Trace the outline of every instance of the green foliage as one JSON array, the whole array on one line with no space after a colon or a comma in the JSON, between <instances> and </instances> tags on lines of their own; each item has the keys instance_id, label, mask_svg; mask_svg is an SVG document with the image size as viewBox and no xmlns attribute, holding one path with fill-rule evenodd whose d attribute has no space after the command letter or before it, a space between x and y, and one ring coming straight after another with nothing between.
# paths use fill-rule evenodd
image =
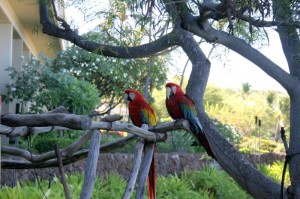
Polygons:
<instances>
[{"instance_id":1,"label":"green foliage","mask_svg":"<svg viewBox=\"0 0 300 199\"><path fill-rule=\"evenodd\" d=\"M38 189L33 183L27 184L27 186L22 187L20 183L17 183L16 187L12 188L7 186L4 186L0 188L0 198L3 199L19 199L38 198L43 198L43 194L42 192L37 190Z\"/></svg>"},{"instance_id":2,"label":"green foliage","mask_svg":"<svg viewBox=\"0 0 300 199\"><path fill-rule=\"evenodd\" d=\"M208 194L207 192L206 195L200 193L192 189L191 185L188 181L180 179L178 176L169 175L171 176L163 177L158 177L157 184L157 198L168 199L187 199L194 198L205 199L209 199Z\"/></svg>"},{"instance_id":3,"label":"green foliage","mask_svg":"<svg viewBox=\"0 0 300 199\"><path fill-rule=\"evenodd\" d=\"M42 112L45 107L50 110L59 106L62 105L69 109L70 112L78 114L86 114L91 113L100 102L98 95L98 92L95 86L85 81L76 79L76 78L70 75L65 71L54 72L48 67L53 63L47 57L41 56L43 62L32 59L22 67L22 71L17 71L13 68L9 68L10 72L10 76L14 83L7 86L8 90L7 95L4 96L4 101L8 102L18 98L24 104L31 102L31 112Z\"/></svg>"},{"instance_id":4,"label":"green foliage","mask_svg":"<svg viewBox=\"0 0 300 199\"><path fill-rule=\"evenodd\" d=\"M207 105L212 106L218 105L221 106L223 105L224 90L215 86L209 84L206 89L204 97L204 101L205 101Z\"/></svg>"},{"instance_id":5,"label":"green foliage","mask_svg":"<svg viewBox=\"0 0 300 199\"><path fill-rule=\"evenodd\" d=\"M216 119L223 124L226 124L234 127L235 130L242 136L250 136L257 133L259 129L261 138L269 139L275 130L277 124L278 118L278 108L282 114L280 117L284 119L284 123L289 123L289 112L288 108L284 108L289 106L288 100L284 100L288 96L277 92L276 95L278 99L276 100L270 98L269 92L259 91L252 90L251 93L248 89L249 85L245 83L244 89L240 91L229 89L223 90L218 92L222 96L221 99L216 102L209 102L214 99L215 92L209 86L205 95L205 109L210 117ZM255 121L256 117L260 119L262 122L261 128L257 129ZM272 100L273 106L269 107L270 100ZM280 101L282 105L280 107Z\"/></svg>"},{"instance_id":6,"label":"green foliage","mask_svg":"<svg viewBox=\"0 0 300 199\"><path fill-rule=\"evenodd\" d=\"M273 165L268 164L262 165L258 165L258 170L269 177L270 178L278 183L281 183L282 178L282 174L284 165L284 162L280 161L277 161L272 164ZM287 166L285 177L285 182L284 186L287 187L291 184L290 180L289 169Z\"/></svg>"},{"instance_id":7,"label":"green foliage","mask_svg":"<svg viewBox=\"0 0 300 199\"><path fill-rule=\"evenodd\" d=\"M259 153L279 152L284 152L285 150L282 143L278 143L272 140L265 139L256 137L252 136L254 137L244 137L243 141L241 143L238 147L241 152L248 153L254 152Z\"/></svg>"},{"instance_id":8,"label":"green foliage","mask_svg":"<svg viewBox=\"0 0 300 199\"><path fill-rule=\"evenodd\" d=\"M93 53L88 52L76 46L73 46L60 53L60 54L54 61L53 69L56 71L64 69L79 79L85 80L96 85L99 91L99 95L103 104L119 104L123 96L124 90L129 88L142 91L144 88L148 71L150 74L150 89L161 88L166 81L168 56L152 56L151 58L131 59L119 59L111 57L106 57ZM90 32L85 35L86 38L94 41L113 45L124 46L133 46L141 44L141 40L145 37L145 33L136 27L132 29L132 23L127 23L123 21L121 27L116 21L120 17L122 18L127 3L116 1L110 3L113 6L109 12L102 13L105 18L103 25Z\"/></svg>"},{"instance_id":9,"label":"green foliage","mask_svg":"<svg viewBox=\"0 0 300 199\"><path fill-rule=\"evenodd\" d=\"M10 68L6 69L11 73L9 74L10 78L15 82L9 85L6 85L7 90L7 94L3 96L3 101L7 103L8 102L12 101L14 99L19 99L21 103L25 105L26 104L33 101L33 99L32 99L40 87L40 83L35 78L39 76L39 72L38 69L41 63L37 61L32 58L29 62L24 64L21 71L18 71L14 68Z\"/></svg>"},{"instance_id":10,"label":"green foliage","mask_svg":"<svg viewBox=\"0 0 300 199\"><path fill-rule=\"evenodd\" d=\"M164 177L160 175L157 179L157 198L166 199L184 199L197 198L201 199L224 198L240 198L238 199L251 198L245 192L241 190L233 180L225 173L214 168L211 168L207 166L201 171L186 171L179 175L171 175ZM49 198L61 199L65 198L62 184L56 176L54 178L49 189L48 188L48 180L39 180L39 182L22 181L13 188L5 186L0 188L0 199L10 199L43 198L44 194ZM106 199L118 199L122 197L126 186L126 182L124 178L114 173L110 173L104 177L96 177L94 188L92 194L92 198L99 199L97 198ZM67 180L71 196L71 198L79 198L81 191L84 179L83 173L74 173L71 175L67 176ZM133 192L132 198L134 198L135 192ZM147 192L145 198L147 198Z\"/></svg>"},{"instance_id":11,"label":"green foliage","mask_svg":"<svg viewBox=\"0 0 300 199\"><path fill-rule=\"evenodd\" d=\"M206 166L200 171L187 171L183 172L180 176L181 179L186 181L192 186L193 190L198 190L199 192L203 190L205 190L210 193L209 194L210 198L223 198L240 199L253 198L244 191L242 191L240 187L238 185L228 174L223 171L219 171L217 168L209 167L211 166Z\"/></svg>"},{"instance_id":12,"label":"green foliage","mask_svg":"<svg viewBox=\"0 0 300 199\"><path fill-rule=\"evenodd\" d=\"M120 148L120 147L112 151L109 152L111 153L133 153L131 154L135 153L136 147L136 143L137 142L133 141L131 142ZM115 141L115 140L120 138L120 136L113 134L114 135L110 134L103 134L101 139L101 143L102 145L109 142Z\"/></svg>"},{"instance_id":13,"label":"green foliage","mask_svg":"<svg viewBox=\"0 0 300 199\"><path fill-rule=\"evenodd\" d=\"M212 119L212 120L214 124L220 132L228 141L234 145L235 145L239 144L241 140L241 136L236 130L233 125L223 124L219 121L216 119Z\"/></svg>"},{"instance_id":14,"label":"green foliage","mask_svg":"<svg viewBox=\"0 0 300 199\"><path fill-rule=\"evenodd\" d=\"M193 148L192 144L194 143L194 139L191 135L191 134L183 130L179 130L177 131L173 131L168 133L168 139L164 142L156 144L158 145L158 151L162 153L173 152L195 152L195 148L199 148L199 146L194 146ZM204 152L203 148L202 151L203 152Z\"/></svg>"},{"instance_id":15,"label":"green foliage","mask_svg":"<svg viewBox=\"0 0 300 199\"><path fill-rule=\"evenodd\" d=\"M95 86L87 82L82 80L78 80L74 77L65 72L53 73L50 69L46 68L43 71L41 78L41 81L44 85L44 89L40 92L36 98L36 105L34 106L37 110L41 107L46 106L48 110L50 110L61 105L65 106L70 112L78 114L88 114L92 112L95 107L99 104L98 90Z\"/></svg>"},{"instance_id":16,"label":"green foliage","mask_svg":"<svg viewBox=\"0 0 300 199\"><path fill-rule=\"evenodd\" d=\"M33 153L42 153L54 150L54 146L58 143L59 148L64 148L68 146L74 142L78 140L79 137L83 134L82 131L68 130L70 131L57 132L53 132L46 134L37 135L33 135L33 136L20 139L19 138L20 148L31 151ZM82 146L82 148L88 148L89 144L89 141Z\"/></svg>"}]
</instances>

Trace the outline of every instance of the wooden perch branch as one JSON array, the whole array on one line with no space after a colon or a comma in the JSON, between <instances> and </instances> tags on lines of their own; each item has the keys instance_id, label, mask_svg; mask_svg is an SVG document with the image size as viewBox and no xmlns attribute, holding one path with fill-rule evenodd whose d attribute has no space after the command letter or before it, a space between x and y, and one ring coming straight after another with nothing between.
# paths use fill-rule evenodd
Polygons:
<instances>
[{"instance_id":1,"label":"wooden perch branch","mask_svg":"<svg viewBox=\"0 0 300 199\"><path fill-rule=\"evenodd\" d=\"M18 127L11 127L3 125L0 125L0 134L5 135L8 137L12 137L27 136L31 135L48 133L55 130L71 130L68 128L59 126L41 127L28 127L24 126Z\"/></svg>"},{"instance_id":2,"label":"wooden perch branch","mask_svg":"<svg viewBox=\"0 0 300 199\"><path fill-rule=\"evenodd\" d=\"M14 155L24 158L34 163L42 162L56 157L55 151L50 151L39 155L33 154L25 150L16 148L15 147L1 146L1 149L5 154ZM92 131L89 131L81 137L80 138L79 140L65 148L65 149L60 150L62 157L66 157L70 156L78 150L79 150L84 143L89 140L92 134Z\"/></svg>"},{"instance_id":3,"label":"wooden perch branch","mask_svg":"<svg viewBox=\"0 0 300 199\"><path fill-rule=\"evenodd\" d=\"M69 130L73 128L68 128L60 126L42 127L27 127L23 126L19 127L13 127L2 125L0 125L0 134L5 135L9 137L15 137L22 136L39 134L48 133L54 130ZM104 121L93 121L91 125L90 129L99 129L115 131L126 131L127 127L128 124L114 123L112 123L113 121L120 120L122 116L116 115L112 115L108 117L105 117ZM179 120L177 121L165 123L161 123L153 127L149 127L149 131L154 132L160 132L159 136L162 138L161 136L165 136L162 133L178 129L182 129L182 128L187 130L189 129L189 125L188 121L184 120ZM143 137L144 132L140 132L142 133L138 135ZM147 139L147 137L143 138ZM138 131L137 134L139 133Z\"/></svg>"},{"instance_id":4,"label":"wooden perch branch","mask_svg":"<svg viewBox=\"0 0 300 199\"><path fill-rule=\"evenodd\" d=\"M102 121L92 122L90 129L96 129L113 130L133 132L133 134L123 138L121 138L112 142L104 144L100 147L103 152L108 152L124 146L133 140L137 139L137 135L144 138L149 140L160 141L166 138L164 133L157 133L149 132L150 131L161 132L165 132L178 129L188 129L190 124L185 120L180 120L175 122L163 123L159 124L153 127L150 127L148 132L139 128L129 124L122 124L113 122L106 122ZM2 146L1 149L4 154L15 155L26 159L29 161L13 160L8 160L2 159L1 163L3 168L10 169L17 169L40 168L50 167L56 165L55 152L51 151L40 155L32 154L28 151L11 147ZM84 134L78 141L61 150L61 153L63 157L63 164L66 165L85 158L87 157L88 151L87 149L82 150L78 151L81 147L90 137L89 133ZM112 116L114 117L108 117L106 121L113 121L118 117ZM39 130L39 132L43 131L43 127L34 127L33 130ZM49 132L49 126L47 130Z\"/></svg>"},{"instance_id":5,"label":"wooden perch branch","mask_svg":"<svg viewBox=\"0 0 300 199\"><path fill-rule=\"evenodd\" d=\"M130 197L134 189L136 181L140 168L142 160L143 151L144 147L144 139L139 139L137 142L135 157L134 165L132 169L131 175L127 185L124 193L122 199L130 199Z\"/></svg>"},{"instance_id":6,"label":"wooden perch branch","mask_svg":"<svg viewBox=\"0 0 300 199\"><path fill-rule=\"evenodd\" d=\"M149 131L154 132L166 132L174 130L183 129L189 130L189 124L187 120L179 120L177 121L169 122L157 124L156 126L149 127ZM117 131L123 131L127 129L137 129L139 127L133 128L131 128L129 125L131 124L128 124L112 123L100 121L94 121L96 122L92 122L91 129L99 129Z\"/></svg>"},{"instance_id":7,"label":"wooden perch branch","mask_svg":"<svg viewBox=\"0 0 300 199\"><path fill-rule=\"evenodd\" d=\"M52 113L50 114L9 114L2 116L1 120L1 124L12 127L18 127L23 126L34 127L55 126L61 126L73 129L80 130L88 130L90 127L92 122L90 118L88 116L80 115L69 114L59 113Z\"/></svg>"},{"instance_id":8,"label":"wooden perch branch","mask_svg":"<svg viewBox=\"0 0 300 199\"><path fill-rule=\"evenodd\" d=\"M55 153L57 157L57 162L59 170L60 176L60 180L63 185L64 190L65 194L65 198L68 199L70 199L70 194L67 182L64 171L63 166L62 160L60 154L59 147L58 149L58 144L56 144L55 147Z\"/></svg>"},{"instance_id":9,"label":"wooden perch branch","mask_svg":"<svg viewBox=\"0 0 300 199\"><path fill-rule=\"evenodd\" d=\"M146 143L144 147L144 155L142 163L140 172L139 173L139 177L137 183L137 187L136 194L135 198L137 199L144 198L145 191L145 187L147 178L151 164L154 150L154 146L153 148L154 143L152 142L148 142L150 143Z\"/></svg>"},{"instance_id":10,"label":"wooden perch branch","mask_svg":"<svg viewBox=\"0 0 300 199\"><path fill-rule=\"evenodd\" d=\"M81 192L80 199L90 199L94 186L96 176L96 172L99 154L100 152L100 146L101 134L98 130L94 130L93 132L92 130L92 136L91 143L88 154L88 158L86 164L84 181Z\"/></svg>"},{"instance_id":11,"label":"wooden perch branch","mask_svg":"<svg viewBox=\"0 0 300 199\"><path fill-rule=\"evenodd\" d=\"M36 163L34 162L32 163L28 161L7 160L6 160L2 159L1 164L3 168L8 169L22 169L39 168L43 168L56 166L56 160L54 159L49 160L44 162ZM100 148L101 151L106 152L112 151L116 149L124 146L134 140L138 137L134 135L129 135L129 136L115 140L115 141L101 145ZM87 157L88 151L89 150L85 149L75 153L71 156L67 158L63 159L63 164L65 165L78 161ZM7 152L10 150L5 147ZM22 150L23 151L27 152L30 154L28 151ZM12 148L14 147L9 147ZM0 148L3 149L5 148ZM20 150L22 149L17 149Z\"/></svg>"},{"instance_id":12,"label":"wooden perch branch","mask_svg":"<svg viewBox=\"0 0 300 199\"><path fill-rule=\"evenodd\" d=\"M2 125L0 125L0 134L5 135L8 137L12 137L25 136L39 134L48 133L55 130L70 130L75 128L71 128L73 127L68 128L60 126L40 127L29 127L25 126L17 127L13 127ZM117 121L123 118L119 115L109 115L105 117L100 121L102 121L109 124L105 125L105 126L109 126L111 122ZM56 110L57 111L62 111L65 109L60 108L59 109L55 109L52 111ZM50 112L48 112L44 114L50 114Z\"/></svg>"}]
</instances>

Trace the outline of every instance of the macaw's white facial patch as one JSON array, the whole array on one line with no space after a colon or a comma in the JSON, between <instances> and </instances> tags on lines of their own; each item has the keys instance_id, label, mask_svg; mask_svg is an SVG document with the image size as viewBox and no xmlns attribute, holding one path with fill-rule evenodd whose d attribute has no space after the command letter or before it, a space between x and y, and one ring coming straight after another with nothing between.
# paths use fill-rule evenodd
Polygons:
<instances>
[{"instance_id":1,"label":"macaw's white facial patch","mask_svg":"<svg viewBox=\"0 0 300 199\"><path fill-rule=\"evenodd\" d=\"M172 88L168 87L166 89L166 96L168 100L169 98L171 93L171 89Z\"/></svg>"},{"instance_id":2,"label":"macaw's white facial patch","mask_svg":"<svg viewBox=\"0 0 300 199\"><path fill-rule=\"evenodd\" d=\"M172 86L172 90L173 94L176 94L176 91L177 87L176 86Z\"/></svg>"},{"instance_id":3,"label":"macaw's white facial patch","mask_svg":"<svg viewBox=\"0 0 300 199\"><path fill-rule=\"evenodd\" d=\"M123 96L126 101L128 100L128 94L126 93L125 92L124 96Z\"/></svg>"},{"instance_id":4,"label":"macaw's white facial patch","mask_svg":"<svg viewBox=\"0 0 300 199\"><path fill-rule=\"evenodd\" d=\"M136 95L135 93L131 92L129 93L129 97L131 100L132 101L135 99Z\"/></svg>"}]
</instances>

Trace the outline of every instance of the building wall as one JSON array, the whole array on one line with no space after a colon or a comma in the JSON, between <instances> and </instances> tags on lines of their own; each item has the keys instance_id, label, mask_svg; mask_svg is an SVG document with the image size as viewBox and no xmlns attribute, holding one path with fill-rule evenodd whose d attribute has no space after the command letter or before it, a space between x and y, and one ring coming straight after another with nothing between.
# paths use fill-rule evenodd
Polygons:
<instances>
[{"instance_id":1,"label":"building wall","mask_svg":"<svg viewBox=\"0 0 300 199\"><path fill-rule=\"evenodd\" d=\"M4 70L12 66L13 43L13 25L8 23L5 24L0 24L0 94L2 95L6 93L6 85L11 83L11 82L8 71ZM9 109L12 108L7 104L3 102L2 105L2 114L8 113L12 110Z\"/></svg>"}]
</instances>

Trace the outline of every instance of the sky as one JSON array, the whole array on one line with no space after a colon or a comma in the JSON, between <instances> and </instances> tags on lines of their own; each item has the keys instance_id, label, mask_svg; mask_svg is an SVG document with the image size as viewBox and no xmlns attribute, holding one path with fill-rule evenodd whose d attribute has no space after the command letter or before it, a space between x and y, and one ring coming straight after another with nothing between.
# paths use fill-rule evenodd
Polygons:
<instances>
[{"instance_id":1,"label":"sky","mask_svg":"<svg viewBox=\"0 0 300 199\"><path fill-rule=\"evenodd\" d=\"M210 58L211 66L210 74L208 82L217 86L225 88L242 89L242 83L248 82L251 86L251 90L275 90L279 91L286 92L278 83L266 74L259 68L254 64L233 51L229 51L227 54L221 55L221 59L214 57ZM269 38L269 45L267 45L258 49L261 52L274 62L285 70L288 71L287 63L283 53L278 34L274 30L270 29L268 30ZM70 17L72 15L73 19L79 27L79 33L81 34L93 29L97 25L101 24L101 20L95 20L92 22L86 23L84 20L84 15L77 12L75 8L68 8L66 11L66 15ZM187 60L187 56L184 53L180 53L175 56L173 63L177 64L176 68L181 72ZM204 52L207 55L211 48L211 44L201 44L201 48ZM186 76L188 76L191 70L191 64L189 63L186 73ZM75 16L74 13L78 13Z\"/></svg>"},{"instance_id":2,"label":"sky","mask_svg":"<svg viewBox=\"0 0 300 199\"><path fill-rule=\"evenodd\" d=\"M225 88L242 89L242 83L248 82L251 86L251 90L272 90L286 92L283 87L254 64L240 55L230 50L228 54L221 54L221 58L211 57L210 59L211 65L210 74L208 82L217 86ZM270 40L269 45L262 47L258 50L286 71L288 71L288 66L283 52L278 34L273 30L268 31ZM207 56L211 48L211 44L207 44L200 47ZM179 58L179 65L184 66L188 58L182 54ZM186 75L189 75L191 70L191 64L189 63L187 70Z\"/></svg>"}]
</instances>

